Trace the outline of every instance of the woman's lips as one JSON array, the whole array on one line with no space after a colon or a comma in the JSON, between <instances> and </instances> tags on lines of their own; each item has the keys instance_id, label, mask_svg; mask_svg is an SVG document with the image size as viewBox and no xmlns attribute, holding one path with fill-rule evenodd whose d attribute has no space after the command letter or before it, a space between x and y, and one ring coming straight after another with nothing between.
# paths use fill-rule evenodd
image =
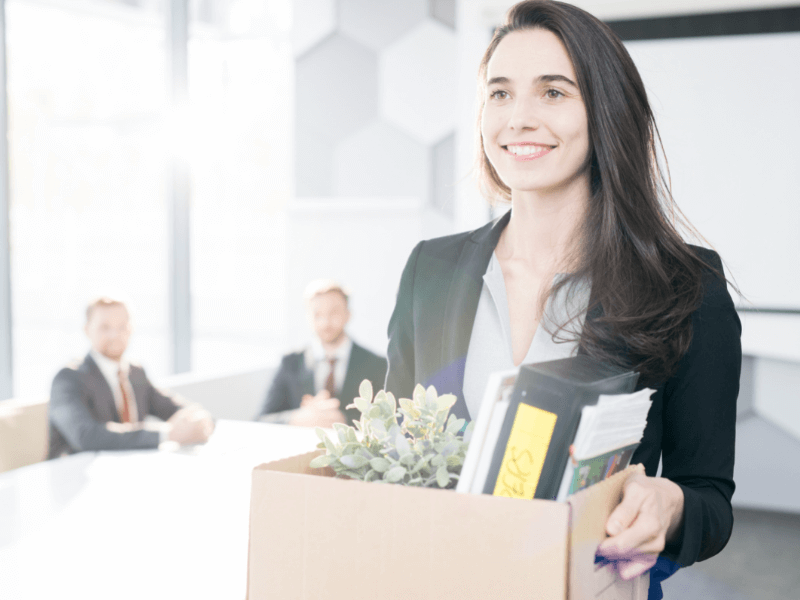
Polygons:
<instances>
[{"instance_id":1,"label":"woman's lips","mask_svg":"<svg viewBox=\"0 0 800 600\"><path fill-rule=\"evenodd\" d=\"M548 154L554 147L548 145L538 144L511 144L507 146L502 146L503 150L515 160L520 161L526 161L538 159Z\"/></svg>"}]
</instances>

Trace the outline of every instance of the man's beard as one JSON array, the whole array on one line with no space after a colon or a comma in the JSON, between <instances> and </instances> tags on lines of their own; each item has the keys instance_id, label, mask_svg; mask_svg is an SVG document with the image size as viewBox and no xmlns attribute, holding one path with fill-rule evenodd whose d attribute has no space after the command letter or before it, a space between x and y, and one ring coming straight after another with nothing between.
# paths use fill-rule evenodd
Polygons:
<instances>
[{"instance_id":1,"label":"man's beard","mask_svg":"<svg viewBox=\"0 0 800 600\"><path fill-rule=\"evenodd\" d=\"M324 342L325 344L334 346L337 345L344 339L345 335L345 331L343 329L335 338L328 340Z\"/></svg>"}]
</instances>

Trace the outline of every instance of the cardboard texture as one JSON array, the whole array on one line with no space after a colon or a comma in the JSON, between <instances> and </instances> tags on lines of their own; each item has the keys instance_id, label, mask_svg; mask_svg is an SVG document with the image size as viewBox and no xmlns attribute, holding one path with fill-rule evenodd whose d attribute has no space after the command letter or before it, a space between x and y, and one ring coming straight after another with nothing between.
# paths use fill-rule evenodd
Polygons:
<instances>
[{"instance_id":1,"label":"cardboard texture","mask_svg":"<svg viewBox=\"0 0 800 600\"><path fill-rule=\"evenodd\" d=\"M644 465L631 465L627 469L568 498L570 509L570 535L569 582L570 598L588 598L602 600L647 600L649 584L649 574L627 582L618 578L613 570L608 566L600 568L594 564L595 551L601 542L606 539L605 526L608 517L621 500L624 483L629 476L638 472L644 472Z\"/></svg>"},{"instance_id":2,"label":"cardboard texture","mask_svg":"<svg viewBox=\"0 0 800 600\"><path fill-rule=\"evenodd\" d=\"M619 500L627 470L582 493L571 504L542 500L520 500L434 489L336 479L330 469L312 469L307 465L321 450L258 466L253 472L248 563L248 599L314 600L335 599L443 600L448 599L560 600L583 598L638 600L646 598L646 579L623 585L608 578L608 573L595 573L593 557L607 516Z\"/></svg>"}]
</instances>

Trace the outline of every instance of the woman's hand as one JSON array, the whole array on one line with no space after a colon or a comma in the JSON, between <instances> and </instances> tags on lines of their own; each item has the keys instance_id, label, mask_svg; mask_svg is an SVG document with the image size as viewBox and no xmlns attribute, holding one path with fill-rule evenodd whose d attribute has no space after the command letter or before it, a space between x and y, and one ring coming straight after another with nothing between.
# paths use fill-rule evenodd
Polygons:
<instances>
[{"instance_id":1,"label":"woman's hand","mask_svg":"<svg viewBox=\"0 0 800 600\"><path fill-rule=\"evenodd\" d=\"M666 543L671 540L678 534L683 517L684 497L680 487L668 479L648 477L640 472L628 478L625 484L622 501L607 519L606 530L609 536L599 547L597 553L615 563L617 571L623 580L631 579L650 569L655 563L659 553L663 551Z\"/></svg>"}]
</instances>

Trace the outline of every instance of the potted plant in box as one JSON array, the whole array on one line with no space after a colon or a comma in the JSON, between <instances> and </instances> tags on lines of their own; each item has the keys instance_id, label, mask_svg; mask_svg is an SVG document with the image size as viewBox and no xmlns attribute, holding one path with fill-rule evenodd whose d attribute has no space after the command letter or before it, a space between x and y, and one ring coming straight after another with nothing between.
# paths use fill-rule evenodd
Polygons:
<instances>
[{"instance_id":1,"label":"potted plant in box","mask_svg":"<svg viewBox=\"0 0 800 600\"><path fill-rule=\"evenodd\" d=\"M374 397L371 383L366 379L359 387L359 396L346 408L356 407L362 415L353 428L342 424L334 424L336 439L331 439L322 428L316 428L321 441L317 447L326 450L326 454L316 457L310 464L316 468L330 466L338 476L367 481L395 483L412 486L454 488L458 480L472 432L472 422L464 428L465 420L448 414L456 399L453 394L438 395L433 385L426 389L417 384L411 399L400 398L397 402L391 393L381 390Z\"/></svg>"}]
</instances>

